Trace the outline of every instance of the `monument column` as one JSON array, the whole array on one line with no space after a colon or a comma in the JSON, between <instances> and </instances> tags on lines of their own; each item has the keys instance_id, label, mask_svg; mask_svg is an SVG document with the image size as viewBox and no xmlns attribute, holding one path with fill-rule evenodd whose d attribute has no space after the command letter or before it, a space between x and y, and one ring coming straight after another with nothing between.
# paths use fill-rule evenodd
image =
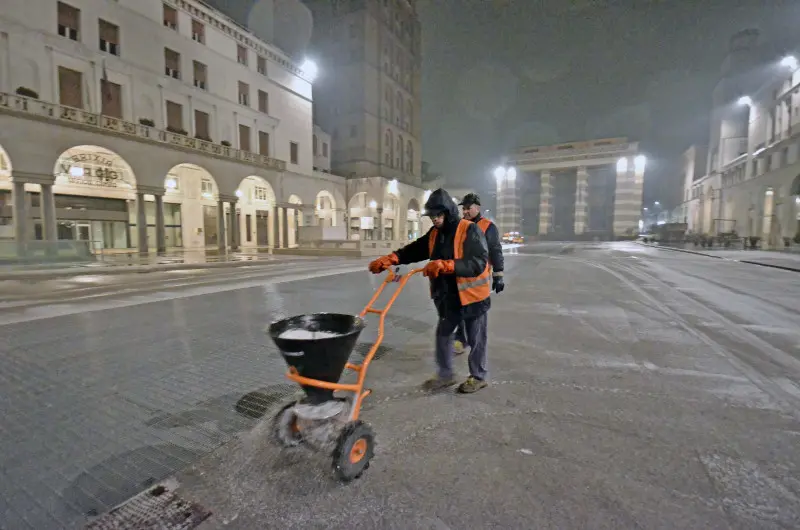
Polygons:
<instances>
[{"instance_id":1,"label":"monument column","mask_svg":"<svg viewBox=\"0 0 800 530\"><path fill-rule=\"evenodd\" d=\"M541 172L541 186L539 212L539 227L538 234L541 236L548 234L550 229L552 214L551 208L552 192L552 177L550 171L545 170Z\"/></svg>"},{"instance_id":2,"label":"monument column","mask_svg":"<svg viewBox=\"0 0 800 530\"><path fill-rule=\"evenodd\" d=\"M586 166L580 166L577 170L577 181L575 207L574 232L577 236L585 233L587 226L587 217L588 173Z\"/></svg>"}]
</instances>

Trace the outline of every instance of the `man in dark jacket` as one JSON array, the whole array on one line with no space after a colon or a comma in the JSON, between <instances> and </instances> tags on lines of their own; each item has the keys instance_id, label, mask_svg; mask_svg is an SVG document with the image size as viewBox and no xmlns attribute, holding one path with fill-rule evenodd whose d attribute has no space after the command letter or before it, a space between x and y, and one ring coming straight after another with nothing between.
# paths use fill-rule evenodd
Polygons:
<instances>
[{"instance_id":1,"label":"man in dark jacket","mask_svg":"<svg viewBox=\"0 0 800 530\"><path fill-rule=\"evenodd\" d=\"M504 262L502 250L502 244L499 232L495 224L481 215L481 205L479 196L474 193L468 193L459 204L462 208L463 218L476 223L484 233L487 242L489 253L489 264L492 269L492 290L499 294L504 290ZM470 347L464 323L463 322L457 327L454 344L454 350L457 356L464 353L466 347Z\"/></svg>"},{"instance_id":2,"label":"man in dark jacket","mask_svg":"<svg viewBox=\"0 0 800 530\"><path fill-rule=\"evenodd\" d=\"M488 264L488 248L483 233L476 224L461 219L456 203L446 191L437 188L430 196L425 205L425 215L431 218L433 226L428 233L393 253L373 261L368 267L371 272L378 274L396 265L407 264L429 260L424 273L430 280L430 292L439 317L436 332L436 354L437 376L425 382L425 387L430 390L438 390L455 384L453 365L453 333L461 321L465 322L467 333L478 338L472 346L469 365L470 377L458 387L461 392L472 392L487 386L486 345L477 331L486 328L487 312L490 307L490 279Z\"/></svg>"}]
</instances>

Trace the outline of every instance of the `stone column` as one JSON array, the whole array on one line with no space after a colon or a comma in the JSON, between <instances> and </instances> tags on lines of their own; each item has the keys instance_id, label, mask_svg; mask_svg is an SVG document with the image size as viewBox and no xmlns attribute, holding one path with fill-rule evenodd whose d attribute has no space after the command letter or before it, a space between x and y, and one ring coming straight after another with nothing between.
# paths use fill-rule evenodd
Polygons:
<instances>
[{"instance_id":1,"label":"stone column","mask_svg":"<svg viewBox=\"0 0 800 530\"><path fill-rule=\"evenodd\" d=\"M14 234L17 247L17 255L21 257L27 255L27 248L28 234L27 230L28 218L29 213L27 208L25 188L25 182L14 180L12 190Z\"/></svg>"},{"instance_id":2,"label":"stone column","mask_svg":"<svg viewBox=\"0 0 800 530\"><path fill-rule=\"evenodd\" d=\"M229 243L231 251L235 251L238 250L238 236L239 228L236 215L236 201L229 201L229 216L228 229Z\"/></svg>"},{"instance_id":3,"label":"stone column","mask_svg":"<svg viewBox=\"0 0 800 530\"><path fill-rule=\"evenodd\" d=\"M163 204L163 195L155 194L155 217L156 245L158 254L164 254L166 251L166 245L165 222Z\"/></svg>"},{"instance_id":4,"label":"stone column","mask_svg":"<svg viewBox=\"0 0 800 530\"><path fill-rule=\"evenodd\" d=\"M539 227L538 234L541 236L548 234L550 230L551 218L551 204L552 188L551 175L550 171L541 171L541 178L540 202L539 211Z\"/></svg>"},{"instance_id":5,"label":"stone column","mask_svg":"<svg viewBox=\"0 0 800 530\"><path fill-rule=\"evenodd\" d=\"M281 248L289 248L289 237L288 239L289 231L289 226L288 207L282 207L281 210L282 234L281 243Z\"/></svg>"},{"instance_id":6,"label":"stone column","mask_svg":"<svg viewBox=\"0 0 800 530\"><path fill-rule=\"evenodd\" d=\"M137 191L136 195L137 209L137 223L138 245L138 249L139 253L144 255L148 254L147 227L146 211L145 206L144 193Z\"/></svg>"},{"instance_id":7,"label":"stone column","mask_svg":"<svg viewBox=\"0 0 800 530\"><path fill-rule=\"evenodd\" d=\"M614 201L613 236L618 237L638 233L638 222L641 215L643 180L643 169L636 172L633 159L629 158L624 171L617 171L615 196Z\"/></svg>"},{"instance_id":8,"label":"stone column","mask_svg":"<svg viewBox=\"0 0 800 530\"><path fill-rule=\"evenodd\" d=\"M42 190L40 208L42 219L44 240L48 242L57 242L57 227L56 210L53 189L53 184L42 184L41 187Z\"/></svg>"},{"instance_id":9,"label":"stone column","mask_svg":"<svg viewBox=\"0 0 800 530\"><path fill-rule=\"evenodd\" d=\"M377 208L377 217L378 221L377 225L378 229L378 235L377 240L384 240L384 229L383 208Z\"/></svg>"},{"instance_id":10,"label":"stone column","mask_svg":"<svg viewBox=\"0 0 800 530\"><path fill-rule=\"evenodd\" d=\"M271 209L272 233L272 244L273 248L280 248L280 220L279 215L280 209L276 206Z\"/></svg>"},{"instance_id":11,"label":"stone column","mask_svg":"<svg viewBox=\"0 0 800 530\"><path fill-rule=\"evenodd\" d=\"M586 167L580 166L577 170L577 181L575 206L574 233L578 235L584 234L587 228L587 221L588 173Z\"/></svg>"},{"instance_id":12,"label":"stone column","mask_svg":"<svg viewBox=\"0 0 800 530\"><path fill-rule=\"evenodd\" d=\"M218 249L221 254L225 253L227 248L226 243L225 216L224 201L220 196L217 202L217 210L218 232Z\"/></svg>"}]
</instances>

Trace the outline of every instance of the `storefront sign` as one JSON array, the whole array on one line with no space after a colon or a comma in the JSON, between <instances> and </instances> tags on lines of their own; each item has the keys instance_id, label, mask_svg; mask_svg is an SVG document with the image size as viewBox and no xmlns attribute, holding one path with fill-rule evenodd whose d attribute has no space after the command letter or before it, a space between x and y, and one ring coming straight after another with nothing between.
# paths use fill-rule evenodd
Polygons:
<instances>
[{"instance_id":1,"label":"storefront sign","mask_svg":"<svg viewBox=\"0 0 800 530\"><path fill-rule=\"evenodd\" d=\"M98 154L83 153L61 159L61 171L66 177L68 182L72 184L86 185L104 187L117 187L122 178L121 174L118 170L113 168L113 161L110 159Z\"/></svg>"}]
</instances>

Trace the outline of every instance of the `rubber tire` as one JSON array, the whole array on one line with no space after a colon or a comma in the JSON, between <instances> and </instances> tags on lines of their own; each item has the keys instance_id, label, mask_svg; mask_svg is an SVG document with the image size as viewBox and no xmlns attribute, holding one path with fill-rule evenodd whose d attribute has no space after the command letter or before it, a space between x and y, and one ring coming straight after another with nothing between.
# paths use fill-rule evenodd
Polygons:
<instances>
[{"instance_id":1,"label":"rubber tire","mask_svg":"<svg viewBox=\"0 0 800 530\"><path fill-rule=\"evenodd\" d=\"M340 481L346 483L358 478L369 468L371 458L374 456L375 442L374 432L368 424L360 420L356 420L347 424L342 431L333 454L333 469L335 477ZM363 438L366 443L366 449L363 458L355 464L350 461L350 454L355 442Z\"/></svg>"},{"instance_id":2,"label":"rubber tire","mask_svg":"<svg viewBox=\"0 0 800 530\"><path fill-rule=\"evenodd\" d=\"M295 415L288 410L295 406L297 402L293 401L283 406L277 414L273 417L271 429L273 440L280 446L286 448L295 447L301 444L303 440L301 434L292 435L286 431L290 421L290 417Z\"/></svg>"}]
</instances>

